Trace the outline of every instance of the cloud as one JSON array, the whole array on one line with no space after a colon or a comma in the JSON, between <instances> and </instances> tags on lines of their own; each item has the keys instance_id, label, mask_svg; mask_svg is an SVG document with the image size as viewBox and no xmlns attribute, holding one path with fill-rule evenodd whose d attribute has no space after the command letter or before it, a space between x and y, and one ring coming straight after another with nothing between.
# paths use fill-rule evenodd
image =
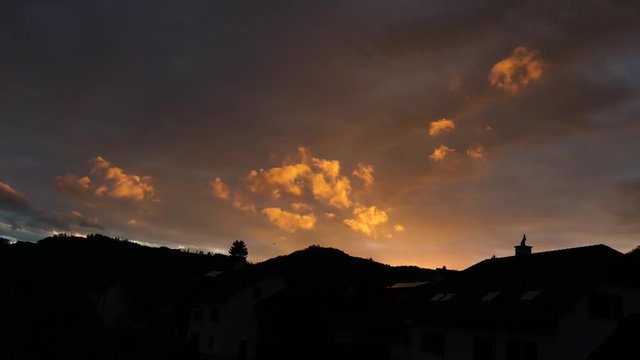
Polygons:
<instances>
[{"instance_id":1,"label":"cloud","mask_svg":"<svg viewBox=\"0 0 640 360\"><path fill-rule=\"evenodd\" d=\"M234 199L231 204L235 208L242 211L246 212L255 213L256 211L256 206L253 204L243 202L240 195L236 193L234 196Z\"/></svg>"},{"instance_id":2,"label":"cloud","mask_svg":"<svg viewBox=\"0 0 640 360\"><path fill-rule=\"evenodd\" d=\"M222 199L228 199L230 191L229 190L228 186L218 177L214 178L210 183L210 187L211 186L215 196Z\"/></svg>"},{"instance_id":3,"label":"cloud","mask_svg":"<svg viewBox=\"0 0 640 360\"><path fill-rule=\"evenodd\" d=\"M395 232L405 232L405 227L401 225L397 224L393 226L393 228Z\"/></svg>"},{"instance_id":4,"label":"cloud","mask_svg":"<svg viewBox=\"0 0 640 360\"><path fill-rule=\"evenodd\" d=\"M96 189L95 194L98 196L107 196L116 199L124 199L136 201L142 201L154 198L154 188L151 183L151 178L147 176L142 176L125 173L123 169L115 166L102 157L98 156L92 160L93 166L92 174L97 174L103 181L102 185Z\"/></svg>"},{"instance_id":5,"label":"cloud","mask_svg":"<svg viewBox=\"0 0 640 360\"><path fill-rule=\"evenodd\" d=\"M363 233L367 235L375 235L376 227L388 222L388 217L385 211L378 210L376 206L372 206L368 207L364 206L355 206L353 212L354 217L356 218L343 220L343 223L350 227L354 231Z\"/></svg>"},{"instance_id":6,"label":"cloud","mask_svg":"<svg viewBox=\"0 0 640 360\"><path fill-rule=\"evenodd\" d=\"M452 120L443 118L443 119L438 120L430 122L429 131L429 136L436 136L445 133L453 131L455 128L455 122Z\"/></svg>"},{"instance_id":7,"label":"cloud","mask_svg":"<svg viewBox=\"0 0 640 360\"><path fill-rule=\"evenodd\" d=\"M489 77L490 84L511 93L515 93L521 88L532 82L538 81L543 76L543 69L547 66L539 58L538 52L534 50L528 50L525 46L520 46L515 49L509 57L502 60L495 64L491 70Z\"/></svg>"},{"instance_id":8,"label":"cloud","mask_svg":"<svg viewBox=\"0 0 640 360\"><path fill-rule=\"evenodd\" d=\"M294 202L296 203L291 203L291 208L296 211L298 212L305 211L310 211L312 210L310 206L307 204L299 202Z\"/></svg>"},{"instance_id":9,"label":"cloud","mask_svg":"<svg viewBox=\"0 0 640 360\"><path fill-rule=\"evenodd\" d=\"M311 180L311 187L314 198L322 201L336 208L349 208L351 205L351 201L349 197L351 190L350 181L347 177L333 178L327 178L323 173L317 173L312 175Z\"/></svg>"},{"instance_id":10,"label":"cloud","mask_svg":"<svg viewBox=\"0 0 640 360\"><path fill-rule=\"evenodd\" d=\"M351 173L355 176L362 180L365 186L365 187L369 187L373 185L374 179L374 169L372 165L366 165L358 162L357 168Z\"/></svg>"},{"instance_id":11,"label":"cloud","mask_svg":"<svg viewBox=\"0 0 640 360\"><path fill-rule=\"evenodd\" d=\"M296 157L286 159L281 165L266 169L252 170L245 178L244 186L235 187L233 200L230 200L228 194L233 190L216 177L211 183L215 192L221 192L228 195L224 198L235 208L248 212L259 212L265 215L272 224L283 230L294 232L299 229L314 230L318 221L313 211L317 211L322 214L321 219L328 220L339 219L352 228L358 228L360 232L373 235L376 226L388 220L386 213L373 206L367 208L360 205L351 198L352 194L351 179L341 173L341 164L339 160L314 157L306 147L299 147ZM369 164L359 163L351 175L360 179L367 188L374 185L374 166ZM350 214L357 215L352 219L345 219L345 213ZM241 198L251 199L253 203L247 204ZM286 206L290 207L291 211L282 210ZM359 193L360 197L368 195Z\"/></svg>"},{"instance_id":12,"label":"cloud","mask_svg":"<svg viewBox=\"0 0 640 360\"><path fill-rule=\"evenodd\" d=\"M3 208L10 210L24 210L29 208L30 206L28 199L22 194L13 189L10 185L0 182L0 209Z\"/></svg>"},{"instance_id":13,"label":"cloud","mask_svg":"<svg viewBox=\"0 0 640 360\"><path fill-rule=\"evenodd\" d=\"M316 216L312 213L305 215L296 214L277 208L266 208L261 211L271 223L284 230L293 233L300 229L305 230L311 230L315 227L316 221Z\"/></svg>"},{"instance_id":14,"label":"cloud","mask_svg":"<svg viewBox=\"0 0 640 360\"><path fill-rule=\"evenodd\" d=\"M467 156L473 159L480 159L484 157L485 155L484 148L480 146L475 147L467 149L466 152Z\"/></svg>"},{"instance_id":15,"label":"cloud","mask_svg":"<svg viewBox=\"0 0 640 360\"><path fill-rule=\"evenodd\" d=\"M7 222L11 225L14 230L41 231L68 231L74 227L100 229L104 228L100 223L96 217L88 218L76 211L65 212L44 210L34 206L25 195L13 189L10 185L0 182L0 215L4 215Z\"/></svg>"},{"instance_id":16,"label":"cloud","mask_svg":"<svg viewBox=\"0 0 640 360\"><path fill-rule=\"evenodd\" d=\"M127 173L121 168L115 166L101 156L97 156L90 161L92 169L89 175L80 177L73 174L69 174L56 177L54 181L54 186L58 191L85 198L92 197L97 199L106 198L136 202L141 202L149 200L156 200L154 187L151 182L151 178L147 176L141 176Z\"/></svg>"},{"instance_id":17,"label":"cloud","mask_svg":"<svg viewBox=\"0 0 640 360\"><path fill-rule=\"evenodd\" d=\"M303 187L303 178L309 176L311 170L307 164L296 164L294 165L284 165L280 167L275 167L267 170L251 171L247 177L248 180L251 184L251 190L254 192L263 192L267 191L275 198L280 198L283 192L296 196L302 196Z\"/></svg>"},{"instance_id":18,"label":"cloud","mask_svg":"<svg viewBox=\"0 0 640 360\"><path fill-rule=\"evenodd\" d=\"M432 161L438 162L442 161L451 154L455 152L455 150L448 147L444 145L442 145L437 148L434 151L429 157Z\"/></svg>"},{"instance_id":19,"label":"cloud","mask_svg":"<svg viewBox=\"0 0 640 360\"><path fill-rule=\"evenodd\" d=\"M303 197L306 191L310 192L315 199L337 208L348 208L351 204L350 196L351 188L349 177L340 176L340 162L336 160L329 160L312 157L306 148L300 147L298 151L298 162L290 164L285 164L265 170L253 170L247 176L250 192L268 194L277 200L286 194L298 198Z\"/></svg>"}]
</instances>

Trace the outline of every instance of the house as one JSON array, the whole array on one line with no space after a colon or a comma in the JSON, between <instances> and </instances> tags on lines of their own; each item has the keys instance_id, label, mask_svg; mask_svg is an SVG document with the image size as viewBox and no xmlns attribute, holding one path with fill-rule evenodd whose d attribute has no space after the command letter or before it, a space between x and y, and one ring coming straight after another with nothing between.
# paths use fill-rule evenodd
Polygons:
<instances>
[{"instance_id":1,"label":"house","mask_svg":"<svg viewBox=\"0 0 640 360\"><path fill-rule=\"evenodd\" d=\"M432 271L410 267L394 267L378 263L369 259L355 258L335 249L314 247L220 274L203 277L193 295L191 315L187 334L203 359L303 359L354 358L387 359L389 332L392 328L387 326L389 313L384 292L387 287L401 280L414 283L432 278Z\"/></svg>"},{"instance_id":2,"label":"house","mask_svg":"<svg viewBox=\"0 0 640 360\"><path fill-rule=\"evenodd\" d=\"M251 269L240 269L235 271L219 274L213 277L204 277L200 282L194 294L188 327L188 341L192 347L196 349L202 359L255 359L258 340L258 315L256 308L258 303L270 297L286 288L286 283L282 277L275 275L251 271Z\"/></svg>"},{"instance_id":3,"label":"house","mask_svg":"<svg viewBox=\"0 0 640 360\"><path fill-rule=\"evenodd\" d=\"M589 246L537 253L533 253L524 240L516 249L516 256L485 260L449 277L445 281L416 288L414 295L398 305L404 326L404 338L393 345L391 353L392 359L467 359L486 360L585 359L619 329L622 324L640 314L640 288L629 269L625 255L604 245Z\"/></svg>"}]
</instances>

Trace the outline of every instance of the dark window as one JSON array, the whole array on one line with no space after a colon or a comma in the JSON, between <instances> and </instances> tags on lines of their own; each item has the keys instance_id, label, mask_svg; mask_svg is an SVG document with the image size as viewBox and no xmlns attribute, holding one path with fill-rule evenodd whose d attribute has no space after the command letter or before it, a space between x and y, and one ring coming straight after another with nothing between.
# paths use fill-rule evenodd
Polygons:
<instances>
[{"instance_id":1,"label":"dark window","mask_svg":"<svg viewBox=\"0 0 640 360\"><path fill-rule=\"evenodd\" d=\"M516 339L512 339L507 342L507 360L538 360L538 346L537 342L525 340Z\"/></svg>"},{"instance_id":2,"label":"dark window","mask_svg":"<svg viewBox=\"0 0 640 360\"><path fill-rule=\"evenodd\" d=\"M588 310L589 318L594 319L613 319L620 320L623 316L623 300L621 296L601 293L594 293L589 296L588 303Z\"/></svg>"},{"instance_id":3,"label":"dark window","mask_svg":"<svg viewBox=\"0 0 640 360\"><path fill-rule=\"evenodd\" d=\"M219 321L219 309L214 307L215 308L211 308L211 310L210 321L216 323Z\"/></svg>"},{"instance_id":4,"label":"dark window","mask_svg":"<svg viewBox=\"0 0 640 360\"><path fill-rule=\"evenodd\" d=\"M238 348L238 356L240 359L244 359L246 355L247 344L246 340L240 340Z\"/></svg>"},{"instance_id":5,"label":"dark window","mask_svg":"<svg viewBox=\"0 0 640 360\"><path fill-rule=\"evenodd\" d=\"M474 355L473 360L496 360L496 343L495 338L489 337L475 337L474 340Z\"/></svg>"},{"instance_id":6,"label":"dark window","mask_svg":"<svg viewBox=\"0 0 640 360\"><path fill-rule=\"evenodd\" d=\"M257 286L255 286L252 290L252 299L256 300L261 298L262 292L262 291L261 287Z\"/></svg>"},{"instance_id":7,"label":"dark window","mask_svg":"<svg viewBox=\"0 0 640 360\"><path fill-rule=\"evenodd\" d=\"M203 311L201 307L200 306L196 306L193 310L193 319L196 321L202 321L203 313Z\"/></svg>"},{"instance_id":8,"label":"dark window","mask_svg":"<svg viewBox=\"0 0 640 360\"><path fill-rule=\"evenodd\" d=\"M211 336L208 337L207 348L208 350L212 350L213 348L214 342L214 338Z\"/></svg>"},{"instance_id":9,"label":"dark window","mask_svg":"<svg viewBox=\"0 0 640 360\"><path fill-rule=\"evenodd\" d=\"M195 332L194 332L190 334L189 340L189 344L193 347L198 348L200 336L199 333Z\"/></svg>"},{"instance_id":10,"label":"dark window","mask_svg":"<svg viewBox=\"0 0 640 360\"><path fill-rule=\"evenodd\" d=\"M421 336L420 343L420 347L421 351L436 354L444 357L445 349L445 334L441 332L426 331L422 331Z\"/></svg>"}]
</instances>

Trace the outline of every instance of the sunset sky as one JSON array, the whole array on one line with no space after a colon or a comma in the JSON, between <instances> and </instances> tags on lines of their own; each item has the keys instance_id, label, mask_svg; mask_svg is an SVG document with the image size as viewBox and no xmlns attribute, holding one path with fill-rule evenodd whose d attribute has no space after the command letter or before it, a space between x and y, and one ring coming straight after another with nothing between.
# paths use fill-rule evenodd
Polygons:
<instances>
[{"instance_id":1,"label":"sunset sky","mask_svg":"<svg viewBox=\"0 0 640 360\"><path fill-rule=\"evenodd\" d=\"M631 0L553 1L307 1L11 0L0 2L0 236L21 240L36 240L55 232L102 233L156 245L225 252L236 238L247 242L251 261L258 261L317 244L390 264L414 264L429 267L463 268L488 257L510 255L525 232L534 251L603 243L624 252L640 244L640 2Z\"/></svg>"}]
</instances>

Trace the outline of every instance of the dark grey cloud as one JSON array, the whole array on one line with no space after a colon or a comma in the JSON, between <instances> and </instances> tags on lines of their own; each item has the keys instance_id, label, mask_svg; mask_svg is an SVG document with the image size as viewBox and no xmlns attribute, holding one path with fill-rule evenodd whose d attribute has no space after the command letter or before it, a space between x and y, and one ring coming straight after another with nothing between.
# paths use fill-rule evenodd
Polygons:
<instances>
[{"instance_id":1,"label":"dark grey cloud","mask_svg":"<svg viewBox=\"0 0 640 360\"><path fill-rule=\"evenodd\" d=\"M13 230L23 230L34 233L57 231L70 231L78 227L87 229L102 230L105 229L96 218L88 218L77 212L65 212L44 210L33 206L27 198L7 184L0 182L0 221L4 220Z\"/></svg>"}]
</instances>

